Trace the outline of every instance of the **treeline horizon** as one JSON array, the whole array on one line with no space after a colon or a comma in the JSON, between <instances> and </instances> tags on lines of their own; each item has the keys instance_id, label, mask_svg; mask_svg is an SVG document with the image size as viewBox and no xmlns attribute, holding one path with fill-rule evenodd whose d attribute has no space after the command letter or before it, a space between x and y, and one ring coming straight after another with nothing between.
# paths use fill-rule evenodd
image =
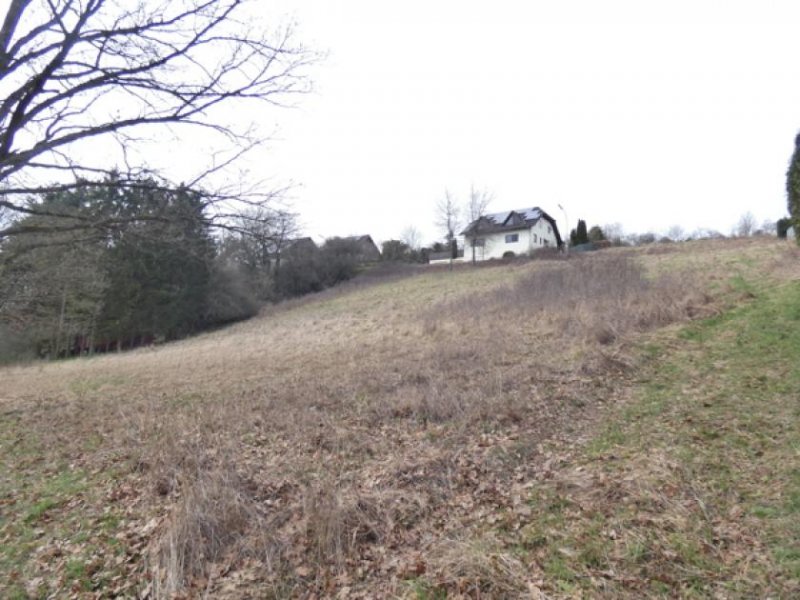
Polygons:
<instances>
[{"instance_id":1,"label":"treeline horizon","mask_svg":"<svg viewBox=\"0 0 800 600\"><path fill-rule=\"evenodd\" d=\"M29 198L28 203L37 213L18 218L13 224L19 233L0 242L0 363L31 358L58 358L132 348L151 343L174 340L254 316L265 303L321 290L355 276L359 270L359 247L351 239L331 238L318 249L290 245L297 230L295 214L261 205L232 217L228 227L220 229L217 221L208 217L202 193L187 189L171 189L151 179L142 179L140 186L118 187L112 179L77 184L76 188Z\"/></svg>"}]
</instances>

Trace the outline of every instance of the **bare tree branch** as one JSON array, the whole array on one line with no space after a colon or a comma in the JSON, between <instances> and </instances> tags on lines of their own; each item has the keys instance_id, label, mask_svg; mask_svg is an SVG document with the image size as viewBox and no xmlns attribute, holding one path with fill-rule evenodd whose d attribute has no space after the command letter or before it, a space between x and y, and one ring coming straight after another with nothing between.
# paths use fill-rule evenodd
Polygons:
<instances>
[{"instance_id":1,"label":"bare tree branch","mask_svg":"<svg viewBox=\"0 0 800 600\"><path fill-rule=\"evenodd\" d=\"M86 177L112 176L120 187L141 186L141 172L149 169L134 164L131 153L174 125L201 129L218 138L214 143L221 150L210 165L201 165L187 186L201 190L211 208L210 219L221 219L237 212L230 207L246 195L251 203L275 197L245 191L245 184L219 189L210 184L263 141L249 123L237 127L226 122L219 110L224 107L242 114L245 104L285 105L287 99L309 90L305 69L315 57L294 41L292 28L286 26L267 31L252 22L247 0L141 0L125 9L125 3L108 0L11 0L0 28L0 207L10 214L41 214L29 202L30 195L73 189L87 185ZM106 140L118 142L128 173L120 177L105 151L86 153L85 142ZM0 227L0 238L22 232L24 228ZM168 186L162 177L157 185Z\"/></svg>"},{"instance_id":2,"label":"bare tree branch","mask_svg":"<svg viewBox=\"0 0 800 600\"><path fill-rule=\"evenodd\" d=\"M446 189L444 197L437 203L436 210L436 225L443 229L445 233L445 238L448 243L452 243L455 238L457 230L460 224L460 211L456 201L448 189Z\"/></svg>"},{"instance_id":3,"label":"bare tree branch","mask_svg":"<svg viewBox=\"0 0 800 600\"><path fill-rule=\"evenodd\" d=\"M467 206L467 210L469 217L469 221L468 226L470 226L485 215L489 205L494 199L494 195L486 189L478 190L473 183L470 189L470 194ZM473 235L470 239L471 253L471 260L474 265L477 260L476 250L477 250L478 239Z\"/></svg>"},{"instance_id":4,"label":"bare tree branch","mask_svg":"<svg viewBox=\"0 0 800 600\"><path fill-rule=\"evenodd\" d=\"M494 199L494 195L487 189L477 189L473 183L470 189L470 194L467 209L470 224L471 223L484 216L490 204Z\"/></svg>"}]
</instances>

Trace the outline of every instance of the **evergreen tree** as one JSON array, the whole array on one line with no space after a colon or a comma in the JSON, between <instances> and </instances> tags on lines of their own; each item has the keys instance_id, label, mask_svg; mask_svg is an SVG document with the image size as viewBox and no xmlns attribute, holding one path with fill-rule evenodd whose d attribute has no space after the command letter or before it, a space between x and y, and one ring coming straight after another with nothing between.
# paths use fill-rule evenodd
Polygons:
<instances>
[{"instance_id":1,"label":"evergreen tree","mask_svg":"<svg viewBox=\"0 0 800 600\"><path fill-rule=\"evenodd\" d=\"M787 203L792 225L794 228L798 244L800 244L800 133L795 137L795 149L791 159L787 175L787 180L786 184L787 192Z\"/></svg>"},{"instance_id":2,"label":"evergreen tree","mask_svg":"<svg viewBox=\"0 0 800 600\"><path fill-rule=\"evenodd\" d=\"M593 242L598 242L606 240L606 237L603 231L599 226L596 225L589 229L587 236L588 237L588 241Z\"/></svg>"},{"instance_id":3,"label":"evergreen tree","mask_svg":"<svg viewBox=\"0 0 800 600\"><path fill-rule=\"evenodd\" d=\"M108 284L103 259L106 248L102 236L89 235L84 231L64 229L53 233L50 227L64 227L64 222L75 222L89 218L82 202L72 194L62 193L45 195L38 203L45 215L31 215L16 223L19 228L36 232L5 240L0 250L0 324L5 330L5 335L25 340L31 351L41 356L64 356L73 352L77 335L89 339L95 330L98 317L103 305Z\"/></svg>"},{"instance_id":4,"label":"evergreen tree","mask_svg":"<svg viewBox=\"0 0 800 600\"><path fill-rule=\"evenodd\" d=\"M406 262L410 261L411 249L405 242L398 240L387 240L382 243L381 250L381 260L388 262Z\"/></svg>"},{"instance_id":5,"label":"evergreen tree","mask_svg":"<svg viewBox=\"0 0 800 600\"><path fill-rule=\"evenodd\" d=\"M35 202L39 213L20 220L14 227L37 232L10 238L0 248L0 321L6 330L22 332L38 349L38 354L55 357L89 351L98 342L133 345L155 337L172 339L192 332L207 324L211 279L211 266L215 251L204 216L202 198L189 190L170 191L154 189L152 185L121 189L113 185L103 186L95 182L84 187L48 195ZM63 225L69 221L84 223L101 221L112 226L88 234L83 226L69 232ZM58 232L49 231L52 220L57 220ZM143 218L131 220L126 217L134 212Z\"/></svg>"},{"instance_id":6,"label":"evergreen tree","mask_svg":"<svg viewBox=\"0 0 800 600\"><path fill-rule=\"evenodd\" d=\"M792 222L791 218L782 218L777 221L776 225L777 237L782 239L786 239L788 230L792 226Z\"/></svg>"},{"instance_id":7,"label":"evergreen tree","mask_svg":"<svg viewBox=\"0 0 800 600\"><path fill-rule=\"evenodd\" d=\"M48 246L26 247L32 240L25 238L18 238L10 241L5 251L15 253L15 260L10 260L10 254L4 254L0 263L0 323L6 324L7 334L23 337L35 347L35 352L42 356L64 356L73 353L77 336L91 338L96 328L98 318L104 304L108 281L102 262L103 248L96 244L80 246Z\"/></svg>"},{"instance_id":8,"label":"evergreen tree","mask_svg":"<svg viewBox=\"0 0 800 600\"><path fill-rule=\"evenodd\" d=\"M589 239L587 231L587 226L585 220L579 218L577 226L575 240L575 245L584 244L589 242Z\"/></svg>"},{"instance_id":9,"label":"evergreen tree","mask_svg":"<svg viewBox=\"0 0 800 600\"><path fill-rule=\"evenodd\" d=\"M152 219L135 223L117 234L108 253L110 287L101 322L104 335L120 341L146 336L167 339L174 339L199 330L204 324L214 247L204 223L201 200L197 194L184 190L177 192L145 190L125 190L117 196L120 211L136 210L140 214L151 215Z\"/></svg>"}]
</instances>

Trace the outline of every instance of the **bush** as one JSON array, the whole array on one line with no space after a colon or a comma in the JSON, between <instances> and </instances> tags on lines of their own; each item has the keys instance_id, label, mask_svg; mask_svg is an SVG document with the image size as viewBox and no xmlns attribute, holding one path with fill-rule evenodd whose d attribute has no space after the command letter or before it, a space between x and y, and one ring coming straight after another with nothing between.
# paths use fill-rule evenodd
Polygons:
<instances>
[{"instance_id":1,"label":"bush","mask_svg":"<svg viewBox=\"0 0 800 600\"><path fill-rule=\"evenodd\" d=\"M787 218L782 218L777 221L777 234L778 238L786 239L788 230L791 226L792 222L790 218L786 217Z\"/></svg>"},{"instance_id":2,"label":"bush","mask_svg":"<svg viewBox=\"0 0 800 600\"><path fill-rule=\"evenodd\" d=\"M606 237L603 231L599 226L595 225L589 229L587 237L588 237L588 241L593 242L597 242L606 240Z\"/></svg>"},{"instance_id":3,"label":"bush","mask_svg":"<svg viewBox=\"0 0 800 600\"><path fill-rule=\"evenodd\" d=\"M304 256L285 259L276 273L275 282L277 295L281 298L286 298L298 296L322 290L324 286L321 278L319 261L313 256Z\"/></svg>"},{"instance_id":4,"label":"bush","mask_svg":"<svg viewBox=\"0 0 800 600\"><path fill-rule=\"evenodd\" d=\"M259 303L253 289L239 265L226 264L218 260L212 265L207 301L206 316L207 323L211 325L231 322L249 318L257 314L259 309Z\"/></svg>"},{"instance_id":5,"label":"bush","mask_svg":"<svg viewBox=\"0 0 800 600\"><path fill-rule=\"evenodd\" d=\"M362 249L356 240L337 238L331 238L319 250L307 251L287 252L275 274L275 284L277 296L281 298L289 298L319 291L350 279L359 273Z\"/></svg>"},{"instance_id":6,"label":"bush","mask_svg":"<svg viewBox=\"0 0 800 600\"><path fill-rule=\"evenodd\" d=\"M320 250L319 257L319 272L321 280L325 287L331 286L354 277L358 272L362 250L357 240L338 238L333 238L326 241Z\"/></svg>"}]
</instances>

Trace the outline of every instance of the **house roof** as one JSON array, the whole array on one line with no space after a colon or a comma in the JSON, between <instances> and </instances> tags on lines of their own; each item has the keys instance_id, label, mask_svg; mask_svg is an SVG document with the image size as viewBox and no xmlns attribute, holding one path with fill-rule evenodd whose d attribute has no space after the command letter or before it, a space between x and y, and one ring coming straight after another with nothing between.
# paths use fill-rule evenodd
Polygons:
<instances>
[{"instance_id":1,"label":"house roof","mask_svg":"<svg viewBox=\"0 0 800 600\"><path fill-rule=\"evenodd\" d=\"M381 256L380 251L370 235L357 235L345 237L340 239L351 241L357 243L360 248L362 256L362 260L378 260Z\"/></svg>"},{"instance_id":2,"label":"house roof","mask_svg":"<svg viewBox=\"0 0 800 600\"><path fill-rule=\"evenodd\" d=\"M286 240L285 244L285 248L289 248L297 246L304 246L317 248L317 245L311 237L302 237Z\"/></svg>"},{"instance_id":3,"label":"house roof","mask_svg":"<svg viewBox=\"0 0 800 600\"><path fill-rule=\"evenodd\" d=\"M562 245L562 240L554 219L539 207L532 207L487 214L472 222L460 233L469 237L479 235L517 230L528 229L535 225L541 219L546 220L553 228L558 245Z\"/></svg>"},{"instance_id":4,"label":"house roof","mask_svg":"<svg viewBox=\"0 0 800 600\"><path fill-rule=\"evenodd\" d=\"M370 235L366 234L367 235L355 235L342 237L341 239L352 241L356 241L362 243L369 243L374 245L374 242Z\"/></svg>"}]
</instances>

